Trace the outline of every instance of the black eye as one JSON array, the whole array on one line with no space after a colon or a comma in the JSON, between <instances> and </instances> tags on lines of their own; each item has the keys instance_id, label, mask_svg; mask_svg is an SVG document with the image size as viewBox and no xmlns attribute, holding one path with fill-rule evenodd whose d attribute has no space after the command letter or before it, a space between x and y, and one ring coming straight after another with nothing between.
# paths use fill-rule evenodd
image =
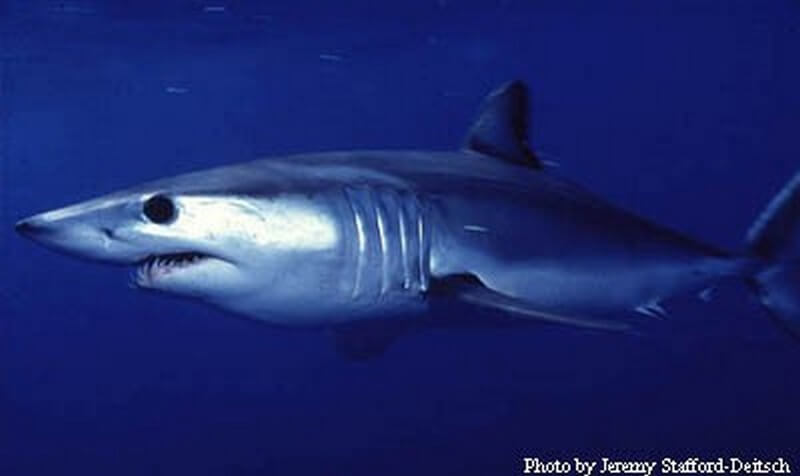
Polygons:
<instances>
[{"instance_id":1,"label":"black eye","mask_svg":"<svg viewBox=\"0 0 800 476\"><path fill-rule=\"evenodd\" d=\"M151 222L158 224L166 224L174 221L177 215L177 210L172 200L166 196L160 195L155 195L144 202L143 207L143 213Z\"/></svg>"}]
</instances>

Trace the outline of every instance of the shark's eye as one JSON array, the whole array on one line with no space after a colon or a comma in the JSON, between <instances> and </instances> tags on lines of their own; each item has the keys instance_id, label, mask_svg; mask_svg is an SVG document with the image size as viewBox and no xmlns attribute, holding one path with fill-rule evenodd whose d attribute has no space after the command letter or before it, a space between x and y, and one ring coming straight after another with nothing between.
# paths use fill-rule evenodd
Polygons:
<instances>
[{"instance_id":1,"label":"shark's eye","mask_svg":"<svg viewBox=\"0 0 800 476\"><path fill-rule=\"evenodd\" d=\"M177 210L173 202L170 198L163 195L155 195L144 202L143 207L143 213L147 219L157 224L167 224L173 222L177 215Z\"/></svg>"}]
</instances>

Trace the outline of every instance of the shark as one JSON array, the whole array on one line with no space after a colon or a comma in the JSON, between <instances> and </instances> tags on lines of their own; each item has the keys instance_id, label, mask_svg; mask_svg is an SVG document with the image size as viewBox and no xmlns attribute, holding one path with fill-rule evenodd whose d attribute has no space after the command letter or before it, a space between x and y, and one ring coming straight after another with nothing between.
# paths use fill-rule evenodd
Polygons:
<instances>
[{"instance_id":1,"label":"shark","mask_svg":"<svg viewBox=\"0 0 800 476\"><path fill-rule=\"evenodd\" d=\"M800 335L800 265L788 254L800 213L800 173L791 179L767 205L746 234L742 251L730 252L699 241L616 206L556 173L534 152L529 140L530 119L528 87L517 79L499 86L484 99L460 149L445 151L407 150L359 150L311 153L263 159L165 178L25 218L16 223L16 231L44 245L81 258L132 267L135 286L199 300L227 311L278 326L333 329L342 354L359 359L379 355L412 321L425 323L432 303L449 299L519 322L547 322L579 327L625 331L632 327L631 316L665 316L664 300L677 294L710 289L723 278L742 278L771 316L792 332Z\"/></svg>"}]
</instances>

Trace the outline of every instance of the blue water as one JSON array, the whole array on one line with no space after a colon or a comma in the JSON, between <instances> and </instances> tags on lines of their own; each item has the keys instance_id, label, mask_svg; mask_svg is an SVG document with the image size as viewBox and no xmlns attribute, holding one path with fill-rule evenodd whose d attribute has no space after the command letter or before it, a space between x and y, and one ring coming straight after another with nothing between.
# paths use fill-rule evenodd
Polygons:
<instances>
[{"instance_id":1,"label":"blue water","mask_svg":"<svg viewBox=\"0 0 800 476\"><path fill-rule=\"evenodd\" d=\"M641 338L545 326L513 330L437 330L400 339L383 357L362 364L344 361L322 332L286 332L230 316L197 304L128 288L127 270L82 262L50 252L12 233L15 219L146 180L221 164L300 151L358 148L454 148L459 144L484 93L512 77L528 81L533 93L533 143L544 158L560 162L559 172L619 204L698 238L734 250L757 211L800 165L800 2L702 1L413 0L173 1L8 0L0 3L0 246L0 475L295 475L520 474L523 456L648 458L700 456L785 457L800 470L800 345L779 330L739 283L723 283L710 304L680 295L666 303L672 317Z\"/></svg>"}]
</instances>

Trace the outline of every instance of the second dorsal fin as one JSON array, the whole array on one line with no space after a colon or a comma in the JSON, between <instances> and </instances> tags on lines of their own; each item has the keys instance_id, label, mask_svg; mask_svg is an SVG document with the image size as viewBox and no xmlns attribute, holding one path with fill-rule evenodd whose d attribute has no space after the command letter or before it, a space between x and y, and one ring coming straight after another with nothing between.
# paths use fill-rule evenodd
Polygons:
<instances>
[{"instance_id":1,"label":"second dorsal fin","mask_svg":"<svg viewBox=\"0 0 800 476\"><path fill-rule=\"evenodd\" d=\"M478 116L469 131L463 148L520 165L541 169L543 164L530 149L528 138L529 116L528 93L527 86L522 81L516 80L502 85L490 93L483 102Z\"/></svg>"}]
</instances>

